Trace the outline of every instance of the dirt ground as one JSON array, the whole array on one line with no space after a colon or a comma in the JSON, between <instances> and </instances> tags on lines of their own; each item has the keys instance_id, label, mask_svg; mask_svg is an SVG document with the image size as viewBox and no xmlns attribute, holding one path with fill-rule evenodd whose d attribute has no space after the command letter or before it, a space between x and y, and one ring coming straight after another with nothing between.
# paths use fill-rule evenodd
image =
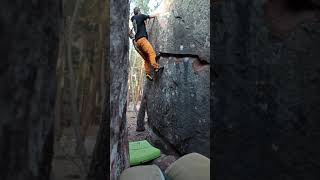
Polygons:
<instances>
[{"instance_id":1,"label":"dirt ground","mask_svg":"<svg viewBox=\"0 0 320 180\"><path fill-rule=\"evenodd\" d=\"M81 170L80 166L81 162L79 158L75 154L75 149L76 141L74 137L72 128L65 128L63 134L63 135L58 143L55 144L55 152L52 164L52 176L51 180L73 180L75 179L80 180L84 180L80 175ZM85 146L90 160L95 144L97 134L98 130L98 126L94 126L88 129L88 135L85 140Z\"/></svg>"},{"instance_id":2,"label":"dirt ground","mask_svg":"<svg viewBox=\"0 0 320 180\"><path fill-rule=\"evenodd\" d=\"M141 132L137 132L136 130L137 124L137 114L132 111L128 111L127 114L127 120L128 138L128 142L135 141L145 140L148 134L148 131L146 130L145 131ZM147 130L147 122L144 123ZM145 118L145 122L146 121L146 118Z\"/></svg>"},{"instance_id":3,"label":"dirt ground","mask_svg":"<svg viewBox=\"0 0 320 180\"><path fill-rule=\"evenodd\" d=\"M76 140L74 136L72 128L67 128L63 130L63 134L59 142L55 143L55 152L52 165L52 180L72 180L76 179L79 180L83 180L80 173L81 169L80 167L81 163L80 159L75 155L75 150ZM136 114L132 111L127 111L127 118L128 138L129 142L132 141L144 140L147 135L147 131L141 132L136 132L136 125L137 127L136 118ZM88 135L85 140L85 146L90 160L95 144L97 134L99 126L93 126L88 131Z\"/></svg>"},{"instance_id":4,"label":"dirt ground","mask_svg":"<svg viewBox=\"0 0 320 180\"><path fill-rule=\"evenodd\" d=\"M136 131L137 123L137 118L136 114L132 111L128 111L127 114L127 119L128 137L128 141L135 141L146 140L147 138L147 136L151 135L148 133L151 133L147 123L147 115L145 118L145 126L146 130L142 132L138 132ZM166 168L170 166L178 157L178 156L167 155L163 154L163 151L160 147L161 152L161 156L153 161L147 162L141 165L151 165L153 164L159 166L162 171L164 172Z\"/></svg>"},{"instance_id":5,"label":"dirt ground","mask_svg":"<svg viewBox=\"0 0 320 180\"><path fill-rule=\"evenodd\" d=\"M86 180L81 177L81 162L79 158L75 154L75 149L76 141L74 137L72 128L67 128L63 130L63 135L58 143L55 144L55 152L53 161L52 166L52 176L51 180L75 180L73 179L82 180ZM129 110L127 113L127 118L128 140L129 142L134 141L145 140L149 132L147 122L145 124L146 130L142 132L136 132L137 120L137 116L135 112ZM89 129L88 134L85 140L85 145L87 152L89 156L89 160L91 160L91 155L93 151L95 144L97 134L98 130L98 126L94 126ZM151 162L147 164L155 164ZM163 157L163 154L160 156ZM145 122L147 118L146 116Z\"/></svg>"}]
</instances>

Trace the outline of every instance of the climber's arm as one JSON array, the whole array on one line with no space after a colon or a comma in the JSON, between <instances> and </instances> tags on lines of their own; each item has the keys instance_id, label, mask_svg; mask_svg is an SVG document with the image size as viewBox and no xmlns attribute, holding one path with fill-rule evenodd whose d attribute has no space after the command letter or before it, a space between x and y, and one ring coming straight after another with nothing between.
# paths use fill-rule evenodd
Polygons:
<instances>
[{"instance_id":1,"label":"climber's arm","mask_svg":"<svg viewBox=\"0 0 320 180\"><path fill-rule=\"evenodd\" d=\"M130 29L128 34L131 39L134 39L135 38L134 33L134 29L132 28Z\"/></svg>"},{"instance_id":2,"label":"climber's arm","mask_svg":"<svg viewBox=\"0 0 320 180\"><path fill-rule=\"evenodd\" d=\"M136 34L137 31L137 24L135 19L132 20L133 29Z\"/></svg>"},{"instance_id":3,"label":"climber's arm","mask_svg":"<svg viewBox=\"0 0 320 180\"><path fill-rule=\"evenodd\" d=\"M160 14L159 13L155 13L157 14L147 15L143 14L144 20L151 19L156 17Z\"/></svg>"},{"instance_id":4,"label":"climber's arm","mask_svg":"<svg viewBox=\"0 0 320 180\"><path fill-rule=\"evenodd\" d=\"M160 15L160 13L154 13L156 14L149 15L150 20L152 18L154 18Z\"/></svg>"}]
</instances>

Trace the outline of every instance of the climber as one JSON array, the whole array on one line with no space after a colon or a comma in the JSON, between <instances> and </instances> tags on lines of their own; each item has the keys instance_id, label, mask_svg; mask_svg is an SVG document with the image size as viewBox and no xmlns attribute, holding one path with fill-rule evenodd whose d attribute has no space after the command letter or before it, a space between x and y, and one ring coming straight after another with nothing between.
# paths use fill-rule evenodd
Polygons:
<instances>
[{"instance_id":1,"label":"climber","mask_svg":"<svg viewBox=\"0 0 320 180\"><path fill-rule=\"evenodd\" d=\"M154 18L157 16L155 15L146 15L141 13L139 7L135 7L134 10L134 16L130 17L133 24L133 27L129 33L130 36L133 40L134 45L139 54L144 58L144 65L146 74L146 78L151 81L154 79L151 76L151 70L150 65L151 65L157 74L159 70L163 68L163 67L160 68L158 63L156 61L156 54L154 49L148 39L148 34L146 30L145 21L145 20ZM134 35L133 31L134 29L135 34L134 36L133 33Z\"/></svg>"}]
</instances>

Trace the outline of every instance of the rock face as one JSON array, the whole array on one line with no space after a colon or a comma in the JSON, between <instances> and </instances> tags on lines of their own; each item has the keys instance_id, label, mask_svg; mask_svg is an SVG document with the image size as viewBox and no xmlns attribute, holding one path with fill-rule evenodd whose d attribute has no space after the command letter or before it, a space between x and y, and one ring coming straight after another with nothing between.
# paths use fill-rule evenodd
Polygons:
<instances>
[{"instance_id":1,"label":"rock face","mask_svg":"<svg viewBox=\"0 0 320 180\"><path fill-rule=\"evenodd\" d=\"M198 1L196 2L192 0L164 0L160 6L157 10L160 14L156 19L152 20L148 23L149 33L149 39L153 44L157 52L160 52L172 54L180 54L195 55L200 57L200 59L209 62L210 52L210 38L209 34L210 32L209 19L210 13L209 4L210 4L209 0Z\"/></svg>"},{"instance_id":2,"label":"rock face","mask_svg":"<svg viewBox=\"0 0 320 180\"><path fill-rule=\"evenodd\" d=\"M160 8L165 16L160 17L148 23L149 34L149 38L157 52L161 53L160 57L158 61L161 66L164 66L164 70L159 78L152 83L148 83L147 104L147 111L150 127L161 137L170 144L181 154L196 152L209 156L209 146L210 131L209 124L210 104L209 99L210 95L209 60L209 0L196 3L192 1L176 1L168 0L163 2Z\"/></svg>"},{"instance_id":3,"label":"rock face","mask_svg":"<svg viewBox=\"0 0 320 180\"><path fill-rule=\"evenodd\" d=\"M173 163L177 160L177 157L170 155L166 156L168 155L160 155L162 156L152 161L152 164L154 164L158 166L161 170L164 173L167 168Z\"/></svg>"},{"instance_id":4,"label":"rock face","mask_svg":"<svg viewBox=\"0 0 320 180\"><path fill-rule=\"evenodd\" d=\"M110 3L110 19L110 63L110 124L110 171L110 180L116 180L119 176L123 169L129 166L128 157L129 152L128 149L127 131L126 118L127 93L128 85L127 83L128 79L128 64L129 40L126 34L129 32L128 23L129 15L128 6L129 0L111 0Z\"/></svg>"},{"instance_id":5,"label":"rock face","mask_svg":"<svg viewBox=\"0 0 320 180\"><path fill-rule=\"evenodd\" d=\"M214 147L214 178L227 180L270 179L276 180L285 179L305 179L314 180L319 178L319 169L318 162L320 162L319 130L320 104L320 68L319 64L320 52L320 23L316 11L303 6L307 1L299 1L295 7L289 6L288 1L233 0L231 1L220 1L214 4L212 24L213 66L215 72L214 77L213 93L214 97L213 111Z\"/></svg>"},{"instance_id":6,"label":"rock face","mask_svg":"<svg viewBox=\"0 0 320 180\"><path fill-rule=\"evenodd\" d=\"M1 26L0 30L1 38L0 47L1 51L0 80L0 153L0 179L5 180L37 180L50 179L49 177L53 152L53 120L56 78L55 80L56 61L58 54L58 36L60 31L59 27L62 20L61 9L61 1L57 0L49 0L44 3L41 1L14 1L16 2L1 1L0 10L0 18Z\"/></svg>"}]
</instances>

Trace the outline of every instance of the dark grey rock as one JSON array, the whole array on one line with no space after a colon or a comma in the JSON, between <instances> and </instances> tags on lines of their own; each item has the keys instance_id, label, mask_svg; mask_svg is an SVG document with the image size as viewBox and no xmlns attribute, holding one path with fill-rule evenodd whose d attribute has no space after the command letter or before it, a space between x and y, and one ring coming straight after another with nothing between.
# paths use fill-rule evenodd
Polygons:
<instances>
[{"instance_id":1,"label":"dark grey rock","mask_svg":"<svg viewBox=\"0 0 320 180\"><path fill-rule=\"evenodd\" d=\"M161 137L157 134L148 126L147 125L146 131L147 129L147 134L146 138L148 142L149 142L155 147L161 150L161 154L162 153L169 155L179 156L179 154L175 148L167 141L166 140L166 139Z\"/></svg>"},{"instance_id":2,"label":"dark grey rock","mask_svg":"<svg viewBox=\"0 0 320 180\"><path fill-rule=\"evenodd\" d=\"M110 135L110 179L115 180L119 177L121 172L126 168L129 167L129 162L128 155L129 157L126 117L127 94L128 86L127 82L128 80L128 65L129 40L126 34L129 32L128 23L129 15L128 6L129 0L111 0L110 3L110 24L110 60L109 58L110 66ZM108 101L106 105L108 108Z\"/></svg>"},{"instance_id":3,"label":"dark grey rock","mask_svg":"<svg viewBox=\"0 0 320 180\"><path fill-rule=\"evenodd\" d=\"M209 0L193 1L195 0L164 0L160 6L162 10L160 15L155 20L151 20L148 24L149 34L150 40L152 41L157 52L161 52L175 54L191 54L199 56L201 60L203 60L209 63L210 51L210 27L209 20L210 16Z\"/></svg>"},{"instance_id":4,"label":"dark grey rock","mask_svg":"<svg viewBox=\"0 0 320 180\"><path fill-rule=\"evenodd\" d=\"M209 108L210 104L209 99L210 94L209 79L209 65L195 65L199 63L198 59L190 57L162 57L158 60L164 68L160 78L152 83L151 82L148 88L147 103L147 113L150 126L157 133L176 148L177 151L182 154L194 152L198 152L207 156L209 155L209 137L210 139L209 118L210 111Z\"/></svg>"},{"instance_id":5,"label":"dark grey rock","mask_svg":"<svg viewBox=\"0 0 320 180\"><path fill-rule=\"evenodd\" d=\"M1 58L0 71L0 170L0 180L38 180L49 179L51 167L51 162L53 154L53 134L54 108L56 84L55 72L58 53L58 37L60 30L60 23L62 23L61 0L33 1L5 1L0 2L0 54Z\"/></svg>"},{"instance_id":6,"label":"dark grey rock","mask_svg":"<svg viewBox=\"0 0 320 180\"><path fill-rule=\"evenodd\" d=\"M160 65L164 67L163 71L154 82L147 84L147 111L150 128L161 138L168 143L180 154L184 154L196 152L209 156L210 138L209 116L210 112L209 108L210 104L209 99L210 95L209 60L209 1L179 1L165 0L161 6L165 12L169 12L167 17L159 17L154 22L149 23L149 36L152 44L160 54L158 61ZM180 49L180 44L184 47Z\"/></svg>"},{"instance_id":7,"label":"dark grey rock","mask_svg":"<svg viewBox=\"0 0 320 180\"><path fill-rule=\"evenodd\" d=\"M158 166L161 170L164 173L167 168L174 162L178 159L177 157L170 155L163 155L165 154L161 155L162 156L152 161L152 164L154 164Z\"/></svg>"},{"instance_id":8,"label":"dark grey rock","mask_svg":"<svg viewBox=\"0 0 320 180\"><path fill-rule=\"evenodd\" d=\"M318 6L319 9L320 5L320 1L318 0L310 0L310 3L311 1L314 5Z\"/></svg>"},{"instance_id":9,"label":"dark grey rock","mask_svg":"<svg viewBox=\"0 0 320 180\"><path fill-rule=\"evenodd\" d=\"M96 144L94 151L88 179L98 180L103 179L117 180L124 169L129 167L129 163L128 134L127 129L126 112L128 83L128 61L129 43L127 35L128 31L128 21L129 17L128 4L129 0L112 0L110 1L99 1L103 5L99 7L105 7L110 10L110 18L106 18L108 19L105 35L105 48L110 50L106 50L106 64L105 71L106 87L111 87L106 89L104 103L104 109Z\"/></svg>"},{"instance_id":10,"label":"dark grey rock","mask_svg":"<svg viewBox=\"0 0 320 180\"><path fill-rule=\"evenodd\" d=\"M277 6L268 3L284 3L279 1L245 0L230 0L217 2L213 9L212 30L213 36L212 40L213 56L213 84L212 88L213 104L214 164L214 179L236 180L267 179L279 180L286 179L302 179L315 180L319 178L320 147L319 143L320 91L320 76L319 69L320 47L320 25L319 20L310 18L308 10L297 11L285 6Z\"/></svg>"}]
</instances>

